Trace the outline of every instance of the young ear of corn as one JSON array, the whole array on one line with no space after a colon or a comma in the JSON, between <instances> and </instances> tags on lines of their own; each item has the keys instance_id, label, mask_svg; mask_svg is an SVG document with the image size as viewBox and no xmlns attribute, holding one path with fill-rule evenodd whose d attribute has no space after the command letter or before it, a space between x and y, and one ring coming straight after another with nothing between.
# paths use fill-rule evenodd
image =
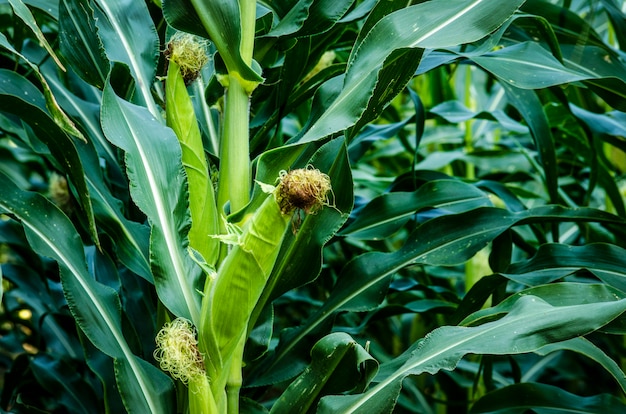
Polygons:
<instances>
[{"instance_id":1,"label":"young ear of corn","mask_svg":"<svg viewBox=\"0 0 626 414\"><path fill-rule=\"evenodd\" d=\"M306 168L281 174L280 181L272 196L268 196L261 205L247 221L244 226L238 242L228 254L218 269L215 279L208 283L203 300L201 313L200 340L201 351L205 354L205 361L214 397L219 407L222 403L220 399L226 388L228 412L236 412L233 406L237 404L239 388L241 384L241 365L250 316L265 287L277 258L286 231L291 228L291 220L294 212L300 209L312 214L327 203L327 194L330 190L330 181L328 176L312 168Z\"/></svg>"}]
</instances>

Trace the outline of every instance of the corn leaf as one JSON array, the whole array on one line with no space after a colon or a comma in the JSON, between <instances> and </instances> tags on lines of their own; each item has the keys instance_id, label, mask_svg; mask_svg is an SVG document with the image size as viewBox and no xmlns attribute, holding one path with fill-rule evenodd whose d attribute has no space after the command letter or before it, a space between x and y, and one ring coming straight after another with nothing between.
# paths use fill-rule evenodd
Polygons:
<instances>
[{"instance_id":1,"label":"corn leaf","mask_svg":"<svg viewBox=\"0 0 626 414\"><path fill-rule=\"evenodd\" d=\"M594 221L617 224L624 221L618 217L598 210L588 208L568 209L558 206L545 206L516 213L491 207L482 207L459 214L442 216L429 220L415 230L401 249L390 253L376 252L366 253L348 263L342 270L332 294L327 299L322 307L299 327L286 332L276 350L276 354L258 366L259 377L255 379L255 384L267 384L286 379L294 375L293 369L298 369L298 363L285 364L285 360L300 361L294 354L301 351L303 342L313 334L319 334L320 327L325 326L330 318L340 310L359 311L371 310L378 304L388 287L390 275L409 265L416 264L424 264L440 266L449 266L461 264L470 258L498 236L513 226L532 223L570 220L575 221ZM299 358L307 358L299 354ZM269 371L270 375L262 374Z\"/></svg>"},{"instance_id":2,"label":"corn leaf","mask_svg":"<svg viewBox=\"0 0 626 414\"><path fill-rule=\"evenodd\" d=\"M188 250L189 243L187 235L190 224L188 201L187 180L184 172L180 145L173 131L154 118L145 108L134 105L118 97L109 84L103 92L102 113L102 124L105 135L112 143L125 151L126 164L133 200L146 215L151 226L150 245L150 263L159 297L168 309L176 315L189 319L197 325L199 321L200 299L197 289L202 291L202 280L203 272Z\"/></svg>"},{"instance_id":3,"label":"corn leaf","mask_svg":"<svg viewBox=\"0 0 626 414\"><path fill-rule=\"evenodd\" d=\"M30 29L36 37L42 47L44 47L59 68L64 71L66 70L54 51L44 36L34 17L26 5L20 0L8 0L11 6L15 15L19 17Z\"/></svg>"},{"instance_id":4,"label":"corn leaf","mask_svg":"<svg viewBox=\"0 0 626 414\"><path fill-rule=\"evenodd\" d=\"M0 97L0 110L16 115L33 129L37 138L32 138L28 144L37 152L44 154L51 154L75 187L78 201L84 211L91 237L95 243L99 243L91 200L89 196L89 190L82 163L78 155L77 146L65 130L60 127L48 114L44 105L45 99L39 90L26 79L17 73L2 69L0 73Z\"/></svg>"},{"instance_id":5,"label":"corn leaf","mask_svg":"<svg viewBox=\"0 0 626 414\"><path fill-rule=\"evenodd\" d=\"M192 0L163 0L163 14L169 24L176 29L196 34L210 39L215 45L230 74L237 74L245 81L251 84L256 84L264 80L257 72L245 63L240 53L242 34L240 8L239 1L235 0L214 1Z\"/></svg>"},{"instance_id":6,"label":"corn leaf","mask_svg":"<svg viewBox=\"0 0 626 414\"><path fill-rule=\"evenodd\" d=\"M159 39L155 27L145 3L131 0L119 0L115 1L97 0L94 3L94 14L96 26L107 56L110 62L122 62L128 66L135 80L138 91L137 99L151 110L150 111L156 118L160 113L152 97L150 88L154 80L159 53Z\"/></svg>"},{"instance_id":7,"label":"corn leaf","mask_svg":"<svg viewBox=\"0 0 626 414\"><path fill-rule=\"evenodd\" d=\"M402 381L407 375L417 375L424 372L434 374L442 369L453 370L463 356L469 353L476 354L515 354L532 352L548 344L563 341L590 333L614 319L626 310L626 299L566 306L552 306L538 297L530 295L523 295L517 300L507 315L498 320L474 327L444 326L434 330L395 360L381 366L379 373L380 382L363 394L351 396L334 396L326 397L321 400L318 412L323 413L337 412L350 413L391 412L395 404Z\"/></svg>"},{"instance_id":8,"label":"corn leaf","mask_svg":"<svg viewBox=\"0 0 626 414\"><path fill-rule=\"evenodd\" d=\"M312 362L298 379L293 381L272 407L270 413L282 413L293 412L304 413L311 412L318 402L321 396L331 394L338 394L363 389L368 385L378 369L378 364L363 347L347 334L336 332L328 335L316 343L311 350Z\"/></svg>"},{"instance_id":9,"label":"corn leaf","mask_svg":"<svg viewBox=\"0 0 626 414\"><path fill-rule=\"evenodd\" d=\"M394 60L386 60L396 49L413 48L441 48L476 41L498 28L514 13L524 0L507 1L479 0L466 1L434 0L399 10L382 18L359 43L355 45L348 63L348 67L341 91L328 107L304 134L299 137L300 142L313 141L344 130L357 122L373 97L372 92L379 81L378 77L384 63L391 64ZM389 95L388 99L381 100L381 104L388 102L393 97ZM379 93L387 93L381 89Z\"/></svg>"},{"instance_id":10,"label":"corn leaf","mask_svg":"<svg viewBox=\"0 0 626 414\"><path fill-rule=\"evenodd\" d=\"M4 33L0 32L0 47L4 48L19 58L26 63L40 82L46 102L46 106L54 121L60 127L69 134L80 139L85 140L81 132L76 128L74 124L59 106L44 77L41 73L37 65L30 61L23 55L16 50L8 41Z\"/></svg>"},{"instance_id":11,"label":"corn leaf","mask_svg":"<svg viewBox=\"0 0 626 414\"><path fill-rule=\"evenodd\" d=\"M64 292L71 311L78 325L93 344L103 352L116 360L116 364L120 367L116 374L118 385L123 395L133 395L132 399L124 400L128 411L165 413L173 411L173 384L160 370L133 354L122 332L121 309L120 299L113 289L98 282L88 273L80 237L67 217L47 199L36 193L22 191L6 176L2 173L3 191L0 197L0 209L9 213L21 221L30 244L38 254L50 257L58 263Z\"/></svg>"},{"instance_id":12,"label":"corn leaf","mask_svg":"<svg viewBox=\"0 0 626 414\"><path fill-rule=\"evenodd\" d=\"M537 412L561 412L585 414L589 413L620 414L626 410L626 405L619 399L609 394L605 394L581 397L555 386L537 383L522 383L508 386L489 393L477 401L472 407L470 414L486 413L499 414L525 412L530 408ZM533 396L529 400L528 396Z\"/></svg>"},{"instance_id":13,"label":"corn leaf","mask_svg":"<svg viewBox=\"0 0 626 414\"><path fill-rule=\"evenodd\" d=\"M104 86L109 68L109 63L105 55L103 44L98 36L92 8L87 0L61 0L59 6L59 23L60 27L59 34L60 48L65 59L69 61L75 72L88 83L102 89Z\"/></svg>"},{"instance_id":14,"label":"corn leaf","mask_svg":"<svg viewBox=\"0 0 626 414\"><path fill-rule=\"evenodd\" d=\"M219 233L219 219L216 206L213 184L209 175L208 165L205 157L202 139L192 103L182 76L176 63L170 60L168 68L168 74L166 84L166 97L167 107L166 114L167 124L176 134L180 142L182 150L182 161L188 178L190 211L192 224L189 234L190 245L199 252L210 265L215 265L219 252L219 243L217 239L210 237Z\"/></svg>"}]
</instances>

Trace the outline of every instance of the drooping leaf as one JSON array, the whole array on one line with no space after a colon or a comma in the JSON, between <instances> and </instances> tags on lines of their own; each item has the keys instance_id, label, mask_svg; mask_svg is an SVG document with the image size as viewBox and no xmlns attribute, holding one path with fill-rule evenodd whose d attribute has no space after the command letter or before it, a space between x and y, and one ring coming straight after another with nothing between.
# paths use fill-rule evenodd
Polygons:
<instances>
[{"instance_id":1,"label":"drooping leaf","mask_svg":"<svg viewBox=\"0 0 626 414\"><path fill-rule=\"evenodd\" d=\"M38 66L33 63L15 49L8 41L4 33L0 32L0 46L6 49L14 55L18 57L26 63L41 83L41 84L46 102L46 106L51 115L53 120L65 131L69 134L83 140L85 139L69 118L61 109L58 104L45 79L39 70Z\"/></svg>"},{"instance_id":2,"label":"drooping leaf","mask_svg":"<svg viewBox=\"0 0 626 414\"><path fill-rule=\"evenodd\" d=\"M8 0L11 6L15 15L19 17L30 29L36 37L42 47L43 46L53 59L59 68L65 71L65 68L43 34L30 10L28 8L21 0Z\"/></svg>"},{"instance_id":3,"label":"drooping leaf","mask_svg":"<svg viewBox=\"0 0 626 414\"><path fill-rule=\"evenodd\" d=\"M120 312L120 299L113 289L98 282L88 273L80 237L67 217L44 197L36 193L22 191L15 186L9 178L3 175L3 191L0 197L0 208L18 218L23 224L29 243L38 253L52 258L59 264L64 293L72 313L79 327L96 347L111 357L116 359L123 369L116 374L121 393L131 388L135 396L132 401L126 401L126 409L142 412L170 412L173 408L173 383L162 372L133 354L122 332L122 324Z\"/></svg>"},{"instance_id":4,"label":"drooping leaf","mask_svg":"<svg viewBox=\"0 0 626 414\"><path fill-rule=\"evenodd\" d=\"M503 275L510 279L522 284L532 286L551 282L581 269L586 269L595 275L607 284L626 292L626 250L615 245L599 243L580 246L572 246L561 244L545 244L539 247L537 254L527 261L512 264Z\"/></svg>"},{"instance_id":5,"label":"drooping leaf","mask_svg":"<svg viewBox=\"0 0 626 414\"><path fill-rule=\"evenodd\" d=\"M31 143L34 151L40 151L45 154L49 152L59 164L61 169L70 179L76 190L77 198L85 215L90 233L95 243L99 243L88 186L84 174L83 166L77 152L76 145L68 135L47 113L41 106L44 100L39 91L27 80L16 73L1 68L0 77L4 82L0 82L0 110L15 114L31 127L38 141L46 145L42 148L36 143Z\"/></svg>"},{"instance_id":6,"label":"drooping leaf","mask_svg":"<svg viewBox=\"0 0 626 414\"><path fill-rule=\"evenodd\" d=\"M282 370L291 371L291 367L284 363L286 358L293 358L293 352L301 348L301 342L325 323L339 311L363 311L373 309L382 299L389 283L390 275L409 265L416 264L425 264L437 266L452 266L465 262L500 234L514 226L522 224L568 220L622 223L622 219L602 211L587 208L569 209L557 206L543 206L515 213L495 208L483 207L458 214L441 216L427 221L415 230L401 249L390 253L377 252L365 253L348 263L342 270L337 284L322 306L299 327L289 332L288 340L281 341L274 356L263 364L265 371L277 377Z\"/></svg>"},{"instance_id":7,"label":"drooping leaf","mask_svg":"<svg viewBox=\"0 0 626 414\"><path fill-rule=\"evenodd\" d=\"M534 140L536 148L539 153L539 157L543 170L545 184L551 203L557 203L559 198L558 193L558 177L557 170L556 153L554 141L545 112L542 107L539 99L534 91L517 88L505 83L501 83L511 104L518 110L528 125Z\"/></svg>"},{"instance_id":8,"label":"drooping leaf","mask_svg":"<svg viewBox=\"0 0 626 414\"><path fill-rule=\"evenodd\" d=\"M459 325L468 326L475 326L499 318L511 310L520 297L530 295L541 297L546 302L553 306L570 306L578 304L592 303L596 301L603 301L620 300L626 298L625 294L616 289L606 285L585 283L575 283L570 282L566 283L552 284L541 285L529 288L516 293L510 296L495 306L479 310L468 316L459 323Z\"/></svg>"},{"instance_id":9,"label":"drooping leaf","mask_svg":"<svg viewBox=\"0 0 626 414\"><path fill-rule=\"evenodd\" d=\"M487 394L477 401L473 406L470 413L493 413L498 414L524 412L531 407L535 412L563 412L584 414L593 412L598 413L617 414L622 412L626 409L626 405L617 398L609 394L582 397L568 392L556 386L537 383L522 383L510 385Z\"/></svg>"},{"instance_id":10,"label":"drooping leaf","mask_svg":"<svg viewBox=\"0 0 626 414\"><path fill-rule=\"evenodd\" d=\"M346 129L356 123L372 98L372 93L378 81L378 74L387 58L395 50L405 48L438 48L476 41L490 33L504 23L524 1L496 1L474 0L469 2L434 0L405 8L385 16L373 27L361 43L355 45L349 60L345 80L340 93L315 122L298 140L304 142L319 139Z\"/></svg>"},{"instance_id":11,"label":"drooping leaf","mask_svg":"<svg viewBox=\"0 0 626 414\"><path fill-rule=\"evenodd\" d=\"M196 289L202 290L202 270L193 258L187 248L189 244L187 235L190 224L188 201L187 181L184 172L180 145L173 131L154 118L145 108L134 105L119 98L108 83L104 90L102 106L102 124L105 135L112 143L125 151L127 171L131 185L131 195L136 203L148 217L151 226L150 245L150 262L159 297L173 314L184 317L198 324L200 317L200 296Z\"/></svg>"},{"instance_id":12,"label":"drooping leaf","mask_svg":"<svg viewBox=\"0 0 626 414\"><path fill-rule=\"evenodd\" d=\"M565 306L552 306L538 297L527 295L519 298L509 313L501 319L474 327L444 326L436 329L414 345L402 355L391 362L382 365L378 375L380 382L361 395L349 396L333 396L322 398L319 412L368 413L375 407L376 412L391 412L402 380L409 375L415 375L425 372L433 374L443 369L452 371L465 354L515 354L532 352L547 344L566 340L592 332L626 311L626 299Z\"/></svg>"},{"instance_id":13,"label":"drooping leaf","mask_svg":"<svg viewBox=\"0 0 626 414\"><path fill-rule=\"evenodd\" d=\"M83 79L101 90L104 86L109 68L109 64L106 58L103 46L98 36L92 9L88 1L81 0L62 0L59 5L60 47L64 58L69 61L73 70Z\"/></svg>"},{"instance_id":14,"label":"drooping leaf","mask_svg":"<svg viewBox=\"0 0 626 414\"><path fill-rule=\"evenodd\" d=\"M302 374L293 381L272 407L271 413L295 412L302 413L315 412L316 405L320 398L325 395L362 390L368 385L376 372L378 364L358 343L347 334L338 332L328 335L316 343L311 350L312 362Z\"/></svg>"},{"instance_id":15,"label":"drooping leaf","mask_svg":"<svg viewBox=\"0 0 626 414\"><path fill-rule=\"evenodd\" d=\"M304 0L299 0L291 9L265 37L283 37L292 35L301 36L307 36L321 33L329 29L340 19L341 19L354 2L354 0L324 0L320 1Z\"/></svg>"},{"instance_id":16,"label":"drooping leaf","mask_svg":"<svg viewBox=\"0 0 626 414\"><path fill-rule=\"evenodd\" d=\"M378 197L364 207L355 220L340 231L339 235L353 237L359 239L381 239L387 237L397 230L413 216L423 208L438 208L453 213L480 207L492 206L485 193L473 186L460 181L450 180L429 181L413 193L398 192L385 194Z\"/></svg>"},{"instance_id":17,"label":"drooping leaf","mask_svg":"<svg viewBox=\"0 0 626 414\"><path fill-rule=\"evenodd\" d=\"M155 118L160 118L160 113L151 94L151 86L154 80L159 51L159 41L155 27L145 3L131 0L124 0L112 2L104 0L95 0L94 5L94 12L95 22L101 42L104 46L106 54L110 62L122 62L128 66L136 82L137 92L135 97L140 103L149 108Z\"/></svg>"},{"instance_id":18,"label":"drooping leaf","mask_svg":"<svg viewBox=\"0 0 626 414\"><path fill-rule=\"evenodd\" d=\"M565 350L576 352L587 357L596 362L612 375L623 391L626 392L626 375L619 365L600 348L584 337L578 337L569 340L547 345L535 351L536 354L544 356L553 352Z\"/></svg>"}]
</instances>

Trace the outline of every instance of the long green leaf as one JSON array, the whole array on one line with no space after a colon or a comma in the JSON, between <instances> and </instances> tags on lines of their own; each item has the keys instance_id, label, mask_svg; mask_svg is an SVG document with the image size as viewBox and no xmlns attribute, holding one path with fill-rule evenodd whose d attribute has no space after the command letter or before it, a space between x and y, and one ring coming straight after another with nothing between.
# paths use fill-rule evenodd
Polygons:
<instances>
[{"instance_id":1,"label":"long green leaf","mask_svg":"<svg viewBox=\"0 0 626 414\"><path fill-rule=\"evenodd\" d=\"M8 41L4 33L0 32L0 46L6 49L14 55L18 57L26 63L33 72L41 84L46 102L46 106L52 117L55 122L60 127L69 134L80 139L85 140L81 133L65 113L60 108L45 79L41 73L37 65L28 60L25 56L18 52Z\"/></svg>"},{"instance_id":2,"label":"long green leaf","mask_svg":"<svg viewBox=\"0 0 626 414\"><path fill-rule=\"evenodd\" d=\"M202 291L202 270L190 255L187 235L190 224L188 205L187 182L184 171L180 145L173 131L151 116L145 108L134 105L123 100L116 95L111 86L107 85L104 90L102 108L102 125L106 136L112 143L125 151L127 171L131 185L131 195L136 203L148 217L151 226L150 247L150 261L159 297L173 314L184 317L198 324L200 315L200 296L197 290Z\"/></svg>"},{"instance_id":3,"label":"long green leaf","mask_svg":"<svg viewBox=\"0 0 626 414\"><path fill-rule=\"evenodd\" d=\"M86 81L100 89L104 87L109 68L109 64L104 53L104 48L97 34L93 10L87 0L62 0L59 5L60 47L64 58L68 60L76 73Z\"/></svg>"},{"instance_id":4,"label":"long green leaf","mask_svg":"<svg viewBox=\"0 0 626 414\"><path fill-rule=\"evenodd\" d=\"M460 181L450 180L437 180L428 182L412 193L399 192L385 194L373 200L363 208L355 220L343 229L339 234L359 239L380 239L390 236L420 210L426 208L440 208L448 212L457 213L479 207L492 206L486 194L474 186Z\"/></svg>"},{"instance_id":5,"label":"long green leaf","mask_svg":"<svg viewBox=\"0 0 626 414\"><path fill-rule=\"evenodd\" d=\"M80 237L67 217L47 199L36 193L22 191L7 177L2 175L3 191L0 197L0 208L12 214L22 222L30 245L40 254L53 258L59 265L64 292L71 311L79 327L96 347L117 361L124 369L116 374L121 393L130 388L135 390L135 397L127 409L139 412L168 413L173 409L173 386L169 378L152 365L141 360L131 352L122 332L119 297L113 289L98 282L88 273Z\"/></svg>"},{"instance_id":6,"label":"long green leaf","mask_svg":"<svg viewBox=\"0 0 626 414\"><path fill-rule=\"evenodd\" d=\"M399 10L384 17L375 25L361 43L355 45L348 63L348 68L341 93L307 131L299 138L300 142L312 141L342 131L356 123L372 98L372 92L378 81L378 75L389 55L397 49L408 48L441 48L476 41L498 28L514 13L524 0L489 1L485 0L462 1L458 0L434 0Z\"/></svg>"},{"instance_id":7,"label":"long green leaf","mask_svg":"<svg viewBox=\"0 0 626 414\"><path fill-rule=\"evenodd\" d=\"M94 16L100 39L105 48L106 55L111 62L122 62L128 65L135 80L139 94L139 102L148 107L155 118L160 120L160 111L157 107L151 94L151 86L154 80L159 52L159 39L145 2L130 0L118 0L114 1L102 0L95 0L94 5Z\"/></svg>"},{"instance_id":8,"label":"long green leaf","mask_svg":"<svg viewBox=\"0 0 626 414\"><path fill-rule=\"evenodd\" d=\"M538 97L534 91L517 88L505 83L501 83L504 89L510 102L520 113L529 126L536 148L539 153L539 158L543 169L542 174L544 178L547 191L551 202L557 204L559 199L558 192L558 180L556 154L554 141L548 120L540 101Z\"/></svg>"},{"instance_id":9,"label":"long green leaf","mask_svg":"<svg viewBox=\"0 0 626 414\"><path fill-rule=\"evenodd\" d=\"M582 397L568 392L556 386L536 383L523 383L512 385L489 393L476 402L469 413L474 414L482 413L499 414L525 412L529 409L539 412L561 412L586 414L591 413L616 414L623 413L626 409L626 405L617 398L609 394Z\"/></svg>"},{"instance_id":10,"label":"long green leaf","mask_svg":"<svg viewBox=\"0 0 626 414\"><path fill-rule=\"evenodd\" d=\"M538 297L527 295L519 298L509 313L501 319L475 327L443 326L433 331L397 359L382 366L378 376L381 382L363 394L354 396L324 397L320 403L319 413L341 412L346 413L371 413L374 406L377 412L390 412L397 397L398 386L406 376L426 372L434 374L442 369L453 370L465 354L493 354L500 355L532 352L547 344L566 340L590 333L614 319L626 310L626 299L605 302L555 307L550 305Z\"/></svg>"},{"instance_id":11,"label":"long green leaf","mask_svg":"<svg viewBox=\"0 0 626 414\"><path fill-rule=\"evenodd\" d=\"M39 42L41 46L43 46L53 59L59 68L65 71L65 68L44 36L34 17L26 5L20 0L8 0L11 6L15 15L19 17L31 30Z\"/></svg>"},{"instance_id":12,"label":"long green leaf","mask_svg":"<svg viewBox=\"0 0 626 414\"><path fill-rule=\"evenodd\" d=\"M626 292L626 249L614 245L601 243L596 243L583 246L572 246L561 244L546 244L541 246L533 257L526 261L512 264L503 275L512 280L527 285L536 285L550 282L582 269L586 269L608 284Z\"/></svg>"},{"instance_id":13,"label":"long green leaf","mask_svg":"<svg viewBox=\"0 0 626 414\"><path fill-rule=\"evenodd\" d=\"M303 36L318 34L330 29L339 19L341 19L354 2L354 0L322 0L318 1L308 0L299 0L291 9L264 37L280 37Z\"/></svg>"},{"instance_id":14,"label":"long green leaf","mask_svg":"<svg viewBox=\"0 0 626 414\"><path fill-rule=\"evenodd\" d=\"M284 362L311 333L315 332L340 310L361 311L369 310L379 304L371 298L380 298L380 293L386 290L390 275L409 265L422 264L445 266L457 265L469 259L500 234L514 226L531 223L562 221L595 221L611 223L624 223L619 217L597 210L587 208L569 209L557 206L544 206L516 213L496 208L484 207L458 214L439 217L428 221L416 229L401 249L390 253L374 252L363 254L346 265L338 278L338 282L322 307L298 328L291 331L282 338L274 357L263 364L263 370L279 377L281 370L291 370Z\"/></svg>"},{"instance_id":15,"label":"long green leaf","mask_svg":"<svg viewBox=\"0 0 626 414\"><path fill-rule=\"evenodd\" d=\"M84 174L83 166L78 154L76 146L69 135L49 116L42 104L45 100L39 91L27 80L18 74L4 69L0 69L0 97L0 110L16 115L31 127L37 138L30 143L34 151L44 154L50 153L59 164L63 172L67 174L76 189L77 198L85 215L91 236L97 245L99 241L88 187Z\"/></svg>"},{"instance_id":16,"label":"long green leaf","mask_svg":"<svg viewBox=\"0 0 626 414\"><path fill-rule=\"evenodd\" d=\"M311 352L312 362L302 375L293 381L272 407L270 413L302 413L311 412L321 397L330 394L338 394L360 388L361 390L367 386L376 372L378 364L358 343L347 334L336 332L328 335L314 345Z\"/></svg>"},{"instance_id":17,"label":"long green leaf","mask_svg":"<svg viewBox=\"0 0 626 414\"><path fill-rule=\"evenodd\" d=\"M606 371L612 375L623 391L626 393L626 374L622 370L615 360L611 359L605 352L593 343L583 337L579 337L561 342L547 345L535 351L536 354L543 356L556 351L569 350L585 356L593 360L602 366Z\"/></svg>"},{"instance_id":18,"label":"long green leaf","mask_svg":"<svg viewBox=\"0 0 626 414\"><path fill-rule=\"evenodd\" d=\"M495 306L479 310L466 317L458 324L465 326L475 326L498 318L509 312L520 297L530 295L541 297L546 302L553 306L569 306L580 304L593 303L599 301L608 301L626 298L626 294L612 287L602 284L580 283L570 283L549 284L528 288L512 295Z\"/></svg>"}]
</instances>

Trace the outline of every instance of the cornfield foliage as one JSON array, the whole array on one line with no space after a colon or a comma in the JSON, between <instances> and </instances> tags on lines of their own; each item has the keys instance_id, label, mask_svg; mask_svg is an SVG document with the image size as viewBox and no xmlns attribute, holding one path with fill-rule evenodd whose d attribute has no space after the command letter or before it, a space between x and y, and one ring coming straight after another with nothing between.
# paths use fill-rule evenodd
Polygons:
<instances>
[{"instance_id":1,"label":"cornfield foliage","mask_svg":"<svg viewBox=\"0 0 626 414\"><path fill-rule=\"evenodd\" d=\"M626 411L626 67L626 4L619 0L221 0L0 0L0 410L13 413L467 413L584 412L621 413Z\"/></svg>"}]
</instances>

